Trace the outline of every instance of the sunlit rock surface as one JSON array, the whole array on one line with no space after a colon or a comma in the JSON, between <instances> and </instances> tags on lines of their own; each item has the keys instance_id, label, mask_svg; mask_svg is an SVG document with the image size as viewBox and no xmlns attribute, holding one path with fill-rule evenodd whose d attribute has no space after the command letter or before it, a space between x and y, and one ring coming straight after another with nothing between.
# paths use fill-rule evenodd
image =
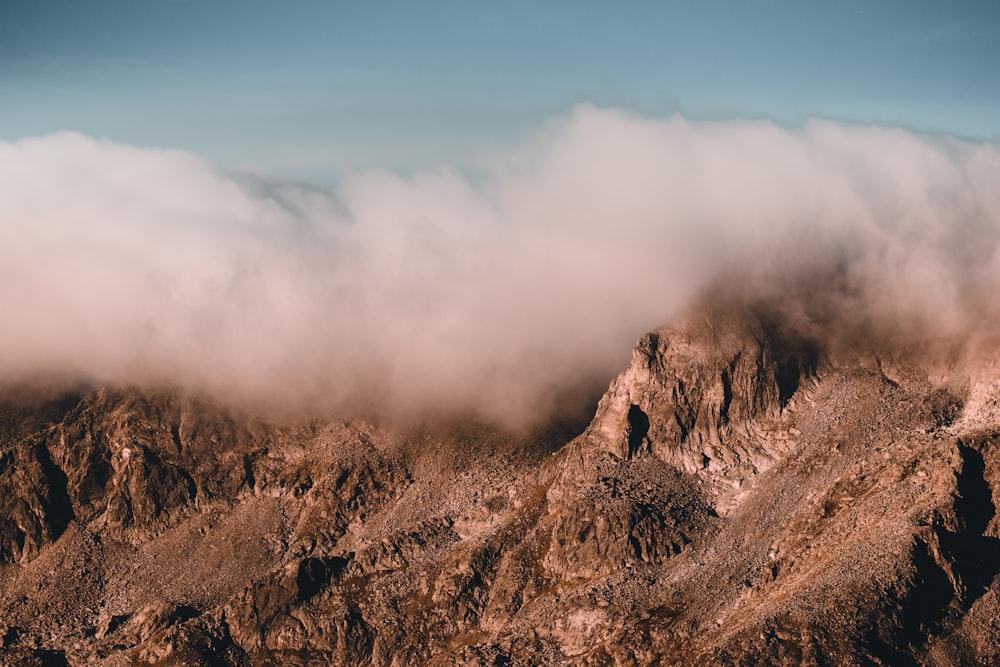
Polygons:
<instances>
[{"instance_id":1,"label":"sunlit rock surface","mask_svg":"<svg viewBox=\"0 0 1000 667\"><path fill-rule=\"evenodd\" d=\"M472 423L392 431L362 422L269 423L174 394L110 388L64 393L7 392L0 413L0 664L324 665L500 664L659 665L979 665L1000 663L1000 521L995 510L1000 486L1000 367L990 358L943 366L910 354L889 361L861 350L848 362L835 360L820 345L747 308L693 310L639 340L631 361L602 398L591 423L564 425L530 435L515 435Z\"/></svg>"}]
</instances>

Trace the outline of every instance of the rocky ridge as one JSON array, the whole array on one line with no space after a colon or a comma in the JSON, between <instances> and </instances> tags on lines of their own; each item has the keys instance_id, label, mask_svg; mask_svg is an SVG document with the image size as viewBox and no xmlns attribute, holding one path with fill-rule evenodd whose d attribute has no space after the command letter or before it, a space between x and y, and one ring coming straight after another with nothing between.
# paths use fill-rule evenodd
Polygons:
<instances>
[{"instance_id":1,"label":"rocky ridge","mask_svg":"<svg viewBox=\"0 0 1000 667\"><path fill-rule=\"evenodd\" d=\"M49 396L11 391L0 412L0 664L320 665L503 664L653 665L965 665L1000 664L1000 519L996 516L1000 478L1000 385L989 361L941 366L916 357L891 360L861 351L849 362L834 360L820 344L751 308L693 309L639 341L629 365L604 394L589 425L518 436L482 425L454 424L395 432L362 422L269 423L175 394L108 388Z\"/></svg>"}]
</instances>

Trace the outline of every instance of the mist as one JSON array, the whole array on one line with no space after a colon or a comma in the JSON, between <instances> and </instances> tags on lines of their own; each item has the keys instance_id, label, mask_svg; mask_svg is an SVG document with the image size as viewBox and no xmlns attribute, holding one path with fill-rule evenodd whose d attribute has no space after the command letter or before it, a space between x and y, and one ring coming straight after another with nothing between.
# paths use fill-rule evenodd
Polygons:
<instances>
[{"instance_id":1,"label":"mist","mask_svg":"<svg viewBox=\"0 0 1000 667\"><path fill-rule=\"evenodd\" d=\"M383 170L352 174L329 191L227 171L185 152L131 147L66 132L0 144L0 378L9 383L57 380L179 388L227 402L332 415L364 415L379 418L464 414L513 426L544 420L603 385L626 364L635 339L663 322L710 285L774 299L796 292L797 312L819 324L852 322L876 336L900 332L932 338L987 338L1000 309L1000 146L887 128L814 120L791 130L766 121L691 122L681 117L650 118L584 105L546 124L531 140L490 156L474 178L442 165L407 177Z\"/></svg>"}]
</instances>

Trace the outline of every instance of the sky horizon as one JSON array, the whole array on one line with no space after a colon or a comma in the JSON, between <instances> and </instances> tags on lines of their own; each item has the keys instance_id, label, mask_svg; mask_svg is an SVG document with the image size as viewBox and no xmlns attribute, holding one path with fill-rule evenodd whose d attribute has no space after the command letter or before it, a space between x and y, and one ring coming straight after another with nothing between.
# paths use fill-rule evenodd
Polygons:
<instances>
[{"instance_id":1,"label":"sky horizon","mask_svg":"<svg viewBox=\"0 0 1000 667\"><path fill-rule=\"evenodd\" d=\"M758 2L506 3L502 7L453 2L345 4L306 0L278 3L271 0L92 0L0 0L0 139L9 140L67 130L131 145L175 148L201 155L220 165L327 185L344 173L373 168L407 172L446 164L461 170L474 166L484 151L524 142L554 117L565 117L577 103L590 103L660 118L678 114L692 120L770 119L782 126L800 127L811 116L996 142L1000 137L1000 79L993 70L1000 61L1000 2L886 2L878 3Z\"/></svg>"}]
</instances>

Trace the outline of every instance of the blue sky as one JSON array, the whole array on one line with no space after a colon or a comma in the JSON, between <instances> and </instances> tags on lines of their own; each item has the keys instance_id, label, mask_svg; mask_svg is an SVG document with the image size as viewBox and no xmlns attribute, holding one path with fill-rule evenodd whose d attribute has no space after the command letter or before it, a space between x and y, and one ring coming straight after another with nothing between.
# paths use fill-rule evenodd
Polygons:
<instances>
[{"instance_id":1,"label":"blue sky","mask_svg":"<svg viewBox=\"0 0 1000 667\"><path fill-rule=\"evenodd\" d=\"M221 163L325 182L346 171L377 166L404 171L436 164L471 165L482 151L528 136L549 118L584 100L658 116L679 112L693 119L768 117L793 126L812 114L1000 141L1000 2L944 1L824 2L800 0L669 2L340 2L313 0L0 0L0 138L9 139L67 129L128 143L183 148Z\"/></svg>"}]
</instances>

